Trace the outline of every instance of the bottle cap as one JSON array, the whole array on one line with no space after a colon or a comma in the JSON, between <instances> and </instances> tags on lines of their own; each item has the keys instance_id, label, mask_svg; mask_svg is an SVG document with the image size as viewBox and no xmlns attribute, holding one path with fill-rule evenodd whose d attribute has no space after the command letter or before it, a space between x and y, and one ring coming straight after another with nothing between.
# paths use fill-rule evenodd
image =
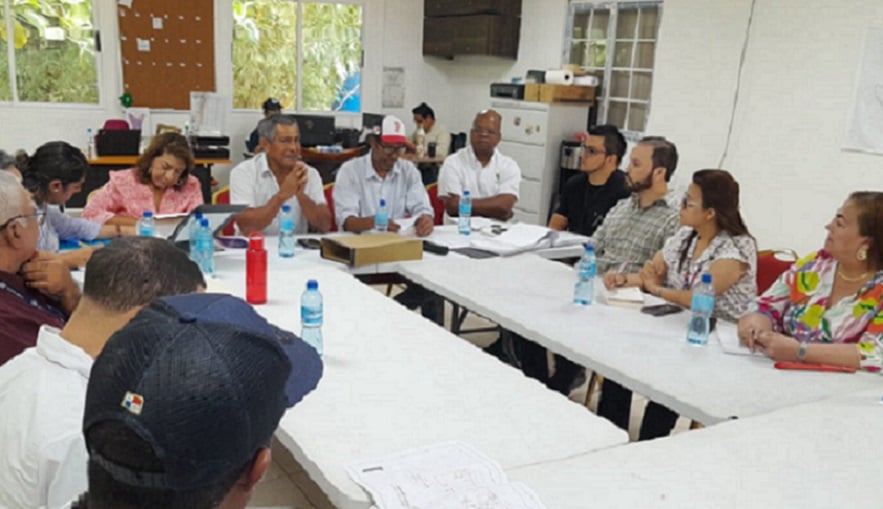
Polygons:
<instances>
[{"instance_id":1,"label":"bottle cap","mask_svg":"<svg viewBox=\"0 0 883 509\"><path fill-rule=\"evenodd\" d=\"M470 191L466 190L463 191L463 195L464 197L466 196L470 196Z\"/></svg>"},{"instance_id":2,"label":"bottle cap","mask_svg":"<svg viewBox=\"0 0 883 509\"><path fill-rule=\"evenodd\" d=\"M287 204L284 204L281 209L283 213L289 213L291 210L291 206Z\"/></svg>"},{"instance_id":3,"label":"bottle cap","mask_svg":"<svg viewBox=\"0 0 883 509\"><path fill-rule=\"evenodd\" d=\"M594 252L594 246L591 244L586 244L584 250L586 252Z\"/></svg>"},{"instance_id":4,"label":"bottle cap","mask_svg":"<svg viewBox=\"0 0 883 509\"><path fill-rule=\"evenodd\" d=\"M200 226L203 227L209 227L209 220L206 218L204 218L200 220Z\"/></svg>"},{"instance_id":5,"label":"bottle cap","mask_svg":"<svg viewBox=\"0 0 883 509\"><path fill-rule=\"evenodd\" d=\"M318 284L317 280L312 279L307 281L307 289L310 290L317 290L318 288Z\"/></svg>"},{"instance_id":6,"label":"bottle cap","mask_svg":"<svg viewBox=\"0 0 883 509\"><path fill-rule=\"evenodd\" d=\"M712 282L712 278L711 274L707 273L703 273L701 279L702 283L708 284Z\"/></svg>"},{"instance_id":7,"label":"bottle cap","mask_svg":"<svg viewBox=\"0 0 883 509\"><path fill-rule=\"evenodd\" d=\"M195 215L196 220L198 221L202 219L203 218L203 214L200 212L196 212Z\"/></svg>"},{"instance_id":8,"label":"bottle cap","mask_svg":"<svg viewBox=\"0 0 883 509\"><path fill-rule=\"evenodd\" d=\"M264 236L259 232L254 232L249 235L249 250L264 250Z\"/></svg>"},{"instance_id":9,"label":"bottle cap","mask_svg":"<svg viewBox=\"0 0 883 509\"><path fill-rule=\"evenodd\" d=\"M142 215L142 217L146 218L150 218L153 217L153 212L151 211L144 211Z\"/></svg>"},{"instance_id":10,"label":"bottle cap","mask_svg":"<svg viewBox=\"0 0 883 509\"><path fill-rule=\"evenodd\" d=\"M385 199L381 199L380 202L380 206L382 207L386 206L386 201Z\"/></svg>"}]
</instances>

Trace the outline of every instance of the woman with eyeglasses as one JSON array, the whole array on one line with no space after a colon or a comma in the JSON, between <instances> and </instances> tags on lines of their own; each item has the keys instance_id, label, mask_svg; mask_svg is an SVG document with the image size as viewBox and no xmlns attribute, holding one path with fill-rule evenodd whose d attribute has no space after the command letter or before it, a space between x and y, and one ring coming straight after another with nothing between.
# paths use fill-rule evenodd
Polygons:
<instances>
[{"instance_id":1,"label":"woman with eyeglasses","mask_svg":"<svg viewBox=\"0 0 883 509\"><path fill-rule=\"evenodd\" d=\"M204 202L199 180L191 175L194 165L194 159L186 138L179 133L165 133L155 136L145 152L139 157L133 169L110 172L109 181L89 199L83 213L83 217L102 224L134 226L145 211L152 211L154 215L188 213Z\"/></svg>"},{"instance_id":2,"label":"woman with eyeglasses","mask_svg":"<svg viewBox=\"0 0 883 509\"><path fill-rule=\"evenodd\" d=\"M39 251L58 253L61 239L89 240L134 234L134 228L99 224L85 219L70 217L63 212L64 204L75 194L80 192L89 166L86 159L80 150L63 141L53 141L41 146L24 161L23 185L31 194L38 208L40 227L40 233L37 247ZM82 248L62 253L62 257L69 266L73 268L84 266L91 253L91 248Z\"/></svg>"},{"instance_id":3,"label":"woman with eyeglasses","mask_svg":"<svg viewBox=\"0 0 883 509\"><path fill-rule=\"evenodd\" d=\"M746 227L739 211L739 185L727 171L716 169L706 169L695 172L681 205L680 218L681 228L665 242L663 248L646 264L641 272L627 275L610 271L603 277L606 288L621 286L639 286L645 291L672 303L688 308L691 304L693 287L700 283L703 272L711 274L715 295L714 317L732 321L738 321L757 292L756 279L756 243ZM641 441L667 435L675 425L677 414L662 406L652 402L646 408L640 432ZM606 411L618 416L623 405L630 405L632 395L623 387L605 380L602 400L597 413L603 417Z\"/></svg>"},{"instance_id":4,"label":"woman with eyeglasses","mask_svg":"<svg viewBox=\"0 0 883 509\"><path fill-rule=\"evenodd\" d=\"M739 320L738 331L741 342L753 350L757 349L776 361L792 361L849 366L879 373L883 367L883 192L864 191L852 193L837 211L835 217L826 227L828 231L823 248L798 261L778 278L770 288L751 305L751 312Z\"/></svg>"}]
</instances>

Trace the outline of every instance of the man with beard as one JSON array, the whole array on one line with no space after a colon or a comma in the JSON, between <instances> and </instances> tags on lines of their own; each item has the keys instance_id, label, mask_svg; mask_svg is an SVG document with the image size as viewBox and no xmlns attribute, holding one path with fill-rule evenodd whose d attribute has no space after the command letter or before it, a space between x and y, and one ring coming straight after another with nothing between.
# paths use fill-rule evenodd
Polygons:
<instances>
[{"instance_id":1,"label":"man with beard","mask_svg":"<svg viewBox=\"0 0 883 509\"><path fill-rule=\"evenodd\" d=\"M603 222L596 230L590 241L595 247L598 273L612 279L619 272L638 272L663 246L665 240L675 232L679 223L678 211L669 206L665 199L668 192L668 184L676 168L678 157L676 146L662 137L646 137L632 150L626 178L627 186L632 195L619 201L607 214ZM544 382L549 388L567 395L573 387L582 367L560 356L555 356L556 369L553 376L548 377L545 348L525 339L521 344L522 369L526 375ZM605 379L605 388L616 383ZM621 409L615 409L612 413L619 414ZM613 420L617 424L623 421L618 418ZM621 387L617 385L611 392Z\"/></svg>"}]
</instances>

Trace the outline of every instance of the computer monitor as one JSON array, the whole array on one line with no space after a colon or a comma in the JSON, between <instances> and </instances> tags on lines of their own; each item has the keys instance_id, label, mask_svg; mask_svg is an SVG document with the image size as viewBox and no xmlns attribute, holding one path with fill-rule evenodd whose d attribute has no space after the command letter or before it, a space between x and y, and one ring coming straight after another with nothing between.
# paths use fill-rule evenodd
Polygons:
<instances>
[{"instance_id":1,"label":"computer monitor","mask_svg":"<svg viewBox=\"0 0 883 509\"><path fill-rule=\"evenodd\" d=\"M333 145L335 142L335 118L332 116L308 115L293 115L297 121L300 134L300 142L302 146L311 147L322 145Z\"/></svg>"},{"instance_id":2,"label":"computer monitor","mask_svg":"<svg viewBox=\"0 0 883 509\"><path fill-rule=\"evenodd\" d=\"M380 114L368 113L362 113L362 125L363 131L366 130L373 131L374 128L381 128L384 115Z\"/></svg>"}]
</instances>

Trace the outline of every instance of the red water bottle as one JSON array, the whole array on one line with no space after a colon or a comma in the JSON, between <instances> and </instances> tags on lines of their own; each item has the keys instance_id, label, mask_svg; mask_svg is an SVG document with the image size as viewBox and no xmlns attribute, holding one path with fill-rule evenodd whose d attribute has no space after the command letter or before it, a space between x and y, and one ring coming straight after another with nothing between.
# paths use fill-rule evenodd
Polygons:
<instances>
[{"instance_id":1,"label":"red water bottle","mask_svg":"<svg viewBox=\"0 0 883 509\"><path fill-rule=\"evenodd\" d=\"M267 302L267 252L264 246L264 236L258 232L254 232L249 237L249 244L246 254L246 301L252 304L262 304Z\"/></svg>"}]
</instances>

